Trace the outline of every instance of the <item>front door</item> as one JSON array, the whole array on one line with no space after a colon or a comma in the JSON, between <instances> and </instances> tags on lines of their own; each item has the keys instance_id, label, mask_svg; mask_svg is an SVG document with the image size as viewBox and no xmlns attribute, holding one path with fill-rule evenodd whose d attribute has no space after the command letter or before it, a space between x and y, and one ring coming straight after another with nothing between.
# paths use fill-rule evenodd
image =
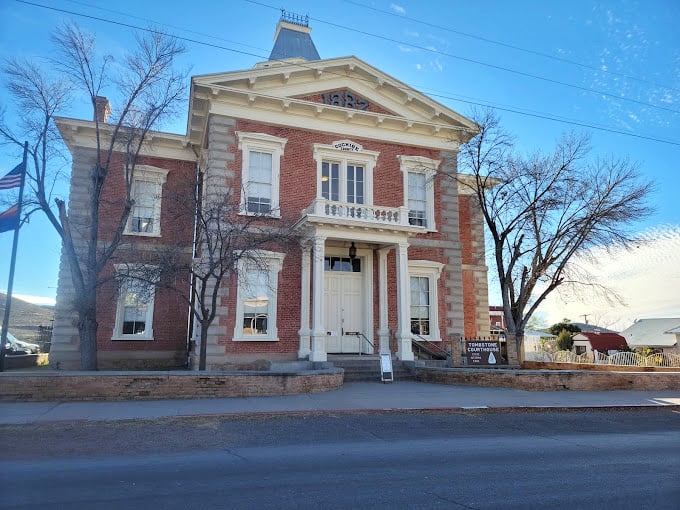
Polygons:
<instances>
[{"instance_id":1,"label":"front door","mask_svg":"<svg viewBox=\"0 0 680 510\"><path fill-rule=\"evenodd\" d=\"M359 353L364 345L363 339L365 322L364 317L365 304L362 290L363 284L360 259L351 260L339 257L326 257L324 309L327 334L326 339L326 348L328 353Z\"/></svg>"}]
</instances>

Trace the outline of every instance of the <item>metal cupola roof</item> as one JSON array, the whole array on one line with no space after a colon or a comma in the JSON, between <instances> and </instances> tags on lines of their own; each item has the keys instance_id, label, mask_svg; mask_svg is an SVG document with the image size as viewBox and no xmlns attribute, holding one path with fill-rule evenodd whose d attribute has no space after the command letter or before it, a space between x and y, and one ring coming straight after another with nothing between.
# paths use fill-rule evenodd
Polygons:
<instances>
[{"instance_id":1,"label":"metal cupola roof","mask_svg":"<svg viewBox=\"0 0 680 510\"><path fill-rule=\"evenodd\" d=\"M319 54L310 36L311 30L309 26L309 16L302 16L287 12L282 9L282 15L279 21L274 39L275 43L273 48L269 57L269 61L283 60L288 59L303 59L309 61L320 60Z\"/></svg>"}]
</instances>

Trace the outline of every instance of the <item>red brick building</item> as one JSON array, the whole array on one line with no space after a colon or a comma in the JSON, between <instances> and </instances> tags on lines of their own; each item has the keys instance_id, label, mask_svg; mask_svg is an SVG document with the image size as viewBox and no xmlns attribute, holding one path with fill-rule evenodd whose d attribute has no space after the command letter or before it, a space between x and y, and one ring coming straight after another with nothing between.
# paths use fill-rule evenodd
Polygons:
<instances>
[{"instance_id":1,"label":"red brick building","mask_svg":"<svg viewBox=\"0 0 680 510\"><path fill-rule=\"evenodd\" d=\"M166 197L204 173L204 195L232 192L238 208L237 221L256 215L272 225L294 224L296 248L270 246L260 254L267 266L250 267L246 262L221 288L218 315L208 333L208 367L217 369L259 359L325 361L331 353L384 353L394 349L399 360L413 360L412 339L439 342L461 336L487 336L490 329L482 217L457 174L457 149L477 132L475 123L355 57L319 59L306 24L289 18L279 21L271 58L247 70L192 77L186 136L155 132L135 177L135 206L124 243L107 273L114 275L118 264L137 264L134 254L147 245L182 245L191 253L193 221L178 222ZM134 284L103 287L99 294L99 367L172 367L184 364L190 339L199 337L198 331L189 331L188 309L176 295L155 288L141 301ZM62 259L51 361L63 368L78 367L77 335L69 306L73 296L67 264ZM93 150L93 122L59 118L58 126L73 156L70 208L73 212L86 189L87 154ZM103 218L120 197L113 181L101 203ZM101 236L106 236L111 227L102 223Z\"/></svg>"}]
</instances>

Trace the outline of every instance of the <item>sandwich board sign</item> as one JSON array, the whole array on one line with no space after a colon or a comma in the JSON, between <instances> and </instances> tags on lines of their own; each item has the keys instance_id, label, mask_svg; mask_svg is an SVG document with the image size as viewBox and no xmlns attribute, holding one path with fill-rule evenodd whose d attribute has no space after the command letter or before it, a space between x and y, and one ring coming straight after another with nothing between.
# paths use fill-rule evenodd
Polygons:
<instances>
[{"instance_id":1,"label":"sandwich board sign","mask_svg":"<svg viewBox=\"0 0 680 510\"><path fill-rule=\"evenodd\" d=\"M390 354L380 354L381 374L381 382L393 382L393 374L392 363Z\"/></svg>"}]
</instances>

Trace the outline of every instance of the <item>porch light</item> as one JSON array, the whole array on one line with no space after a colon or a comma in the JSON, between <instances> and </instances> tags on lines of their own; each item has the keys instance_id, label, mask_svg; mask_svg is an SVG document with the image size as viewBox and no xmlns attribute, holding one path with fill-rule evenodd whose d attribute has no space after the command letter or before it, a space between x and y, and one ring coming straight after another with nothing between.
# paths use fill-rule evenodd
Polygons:
<instances>
[{"instance_id":1,"label":"porch light","mask_svg":"<svg viewBox=\"0 0 680 510\"><path fill-rule=\"evenodd\" d=\"M354 260L356 257L356 248L354 244L354 242L352 242L350 247L349 250L349 256L350 260Z\"/></svg>"}]
</instances>

